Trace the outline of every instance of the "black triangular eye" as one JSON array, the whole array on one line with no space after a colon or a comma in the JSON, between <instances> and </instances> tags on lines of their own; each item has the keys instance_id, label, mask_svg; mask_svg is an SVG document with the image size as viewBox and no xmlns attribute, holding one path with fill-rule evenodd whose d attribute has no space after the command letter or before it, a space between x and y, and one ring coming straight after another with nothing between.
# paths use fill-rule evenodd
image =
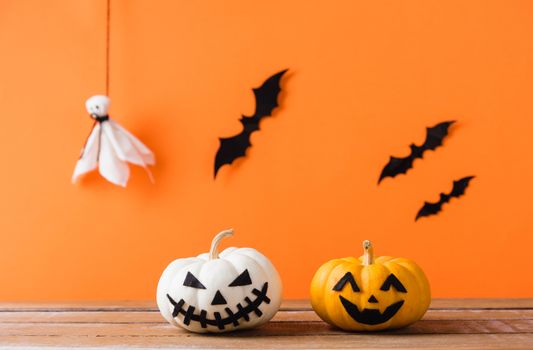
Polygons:
<instances>
[{"instance_id":1,"label":"black triangular eye","mask_svg":"<svg viewBox=\"0 0 533 350\"><path fill-rule=\"evenodd\" d=\"M380 289L383 291L388 291L392 285L397 291L407 293L406 289L403 285L397 278L394 274L390 274L384 282Z\"/></svg>"},{"instance_id":2,"label":"black triangular eye","mask_svg":"<svg viewBox=\"0 0 533 350\"><path fill-rule=\"evenodd\" d=\"M239 275L234 281L229 284L230 287L239 286L249 285L253 283L252 282L248 271L247 269Z\"/></svg>"},{"instance_id":3,"label":"black triangular eye","mask_svg":"<svg viewBox=\"0 0 533 350\"><path fill-rule=\"evenodd\" d=\"M351 272L347 272L337 283L333 288L334 291L341 291L345 285L346 283L350 283L351 287L354 292L358 292L360 291Z\"/></svg>"},{"instance_id":4,"label":"black triangular eye","mask_svg":"<svg viewBox=\"0 0 533 350\"><path fill-rule=\"evenodd\" d=\"M186 277L183 283L184 286L186 286L199 289L206 289L206 288L192 273L188 272L187 273Z\"/></svg>"}]
</instances>

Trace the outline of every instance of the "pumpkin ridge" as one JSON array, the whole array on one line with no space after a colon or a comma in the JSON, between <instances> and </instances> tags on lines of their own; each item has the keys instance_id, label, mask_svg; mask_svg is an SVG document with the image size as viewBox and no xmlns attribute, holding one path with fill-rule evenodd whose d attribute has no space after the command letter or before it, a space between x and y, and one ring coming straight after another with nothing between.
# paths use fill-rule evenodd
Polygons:
<instances>
[{"instance_id":1,"label":"pumpkin ridge","mask_svg":"<svg viewBox=\"0 0 533 350\"><path fill-rule=\"evenodd\" d=\"M409 293L414 293L420 297L424 296L424 292L421 281L419 280L417 271L414 271L410 268L415 265L414 262L407 259L403 259L405 264L401 264L397 262L387 262L387 265L391 265L395 268L401 271L402 275L407 275L412 280L411 284L417 289L416 291L410 290L406 291ZM413 310L414 314L410 314L410 317L413 321L411 323L421 318L425 312L425 308L418 310L418 308L415 310ZM403 277L405 280L405 276Z\"/></svg>"},{"instance_id":2,"label":"pumpkin ridge","mask_svg":"<svg viewBox=\"0 0 533 350\"><path fill-rule=\"evenodd\" d=\"M350 266L355 265L359 265L359 264L351 262L352 261L343 261L343 259L338 259L339 261L338 265L335 266L329 273L327 277L327 278L328 283L329 281L332 277L331 276L335 274L336 274L335 270L340 270L342 271L347 270L351 270ZM330 307L329 308L327 303L325 309L329 319L332 320L336 319L329 313L331 312ZM327 293L331 291L331 289L328 284L327 282L325 285L326 290L324 291ZM343 318L343 324L344 322L345 324L348 319L344 317ZM334 324L338 324L334 321L333 322ZM342 273L338 275L342 276ZM354 278L355 280L355 275ZM329 294L324 294L327 295Z\"/></svg>"},{"instance_id":3,"label":"pumpkin ridge","mask_svg":"<svg viewBox=\"0 0 533 350\"><path fill-rule=\"evenodd\" d=\"M323 294L329 292L330 287L329 287L328 283L331 277L330 277L333 273L333 271L343 264L342 259L334 259L336 260L332 260L332 265L333 265L329 271L327 271L326 278L325 277L326 283L324 283L323 290L324 288ZM327 304L324 300L322 300L323 304L323 310L325 314L324 317L331 322L332 322L333 318L330 314L329 308Z\"/></svg>"}]
</instances>

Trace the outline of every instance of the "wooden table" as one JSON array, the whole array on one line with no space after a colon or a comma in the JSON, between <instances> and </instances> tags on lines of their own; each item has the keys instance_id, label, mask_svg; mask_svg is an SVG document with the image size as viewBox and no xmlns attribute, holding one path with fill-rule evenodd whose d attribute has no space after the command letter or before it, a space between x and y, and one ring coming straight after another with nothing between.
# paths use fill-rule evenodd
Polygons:
<instances>
[{"instance_id":1,"label":"wooden table","mask_svg":"<svg viewBox=\"0 0 533 350\"><path fill-rule=\"evenodd\" d=\"M0 348L18 347L107 348L130 348L134 347L157 348L298 348L302 349L319 348L400 349L533 349L533 299L435 299L423 320L403 330L374 333L347 333L328 326L315 315L306 301L286 301L279 312L270 323L258 329L221 335L197 335L172 327L164 321L152 302L99 302L77 303L0 303Z\"/></svg>"}]
</instances>

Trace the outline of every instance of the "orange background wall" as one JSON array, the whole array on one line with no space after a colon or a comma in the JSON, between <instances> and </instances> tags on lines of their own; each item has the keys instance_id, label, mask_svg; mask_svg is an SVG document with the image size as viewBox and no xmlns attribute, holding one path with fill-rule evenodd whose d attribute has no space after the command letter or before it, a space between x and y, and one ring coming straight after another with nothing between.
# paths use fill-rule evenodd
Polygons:
<instances>
[{"instance_id":1,"label":"orange background wall","mask_svg":"<svg viewBox=\"0 0 533 350\"><path fill-rule=\"evenodd\" d=\"M2 168L0 175L0 299L153 299L159 274L171 260L208 251L211 237L222 228L234 227L237 234L222 245L253 246L269 256L282 274L286 297L306 297L311 276L319 265L330 258L361 254L361 240L373 239L376 253L412 257L427 271L435 297L533 297L533 281L530 277L533 221L531 210L533 167L533 3L529 1L183 1L113 0L111 26L111 116L141 138L156 154L158 163L153 170L157 183L152 186L143 170L135 167L127 189L115 187L93 172L77 185L69 183L73 168L92 123L84 108L85 98L103 92L105 77L105 1L21 1L5 0L0 3L0 92ZM218 138L240 132L239 116L253 113L254 101L251 89L282 68L291 68L283 83L282 107L261 125L246 158L223 168L215 182L212 177ZM406 175L376 185L379 174L390 155L407 155L409 142L422 143L426 127L448 119L458 119L444 147L429 153ZM448 204L440 215L414 222L414 216L425 200L436 201L440 192L450 190L453 179L476 174L465 196Z\"/></svg>"}]
</instances>

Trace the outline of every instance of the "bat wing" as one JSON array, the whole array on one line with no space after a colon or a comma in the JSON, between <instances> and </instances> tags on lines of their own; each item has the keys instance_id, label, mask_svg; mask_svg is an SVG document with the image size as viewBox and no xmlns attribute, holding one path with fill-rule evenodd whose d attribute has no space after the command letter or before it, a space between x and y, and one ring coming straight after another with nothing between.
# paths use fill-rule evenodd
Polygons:
<instances>
[{"instance_id":1,"label":"bat wing","mask_svg":"<svg viewBox=\"0 0 533 350\"><path fill-rule=\"evenodd\" d=\"M119 186L126 187L129 176L129 168L126 162L120 158L116 151L114 146L107 133L102 132L100 139L100 146L98 162L100 174L107 180L112 183Z\"/></svg>"},{"instance_id":2,"label":"bat wing","mask_svg":"<svg viewBox=\"0 0 533 350\"><path fill-rule=\"evenodd\" d=\"M413 163L415 159L423 157L423 153L427 150L433 150L442 144L443 139L447 136L449 127L455 122L453 121L446 121L426 129L426 138L423 144L420 146L413 144L409 145L411 150L410 155L404 158L390 157L390 159L383 169L378 180L378 184L386 177L394 177L400 174L404 174L413 167Z\"/></svg>"},{"instance_id":3,"label":"bat wing","mask_svg":"<svg viewBox=\"0 0 533 350\"><path fill-rule=\"evenodd\" d=\"M86 143L76 164L72 178L72 182L75 183L80 176L93 170L97 168L98 161L99 143L100 124L96 123L93 128L87 139Z\"/></svg>"},{"instance_id":4,"label":"bat wing","mask_svg":"<svg viewBox=\"0 0 533 350\"><path fill-rule=\"evenodd\" d=\"M271 115L273 110L278 106L277 98L281 90L280 85L280 81L283 75L288 70L283 70L270 77L259 87L253 89L256 103L255 112L253 116L244 116L239 120L243 126L243 130L238 135L227 138L220 138L220 145L215 158L215 169L214 173L215 179L220 167L226 164L230 164L237 158L245 156L247 149L251 146L250 139L251 133L259 129L259 124L262 118Z\"/></svg>"},{"instance_id":5,"label":"bat wing","mask_svg":"<svg viewBox=\"0 0 533 350\"><path fill-rule=\"evenodd\" d=\"M403 158L399 158L391 156L389 161L383 169L378 180L378 184L386 177L394 177L399 174L405 174L412 166L414 159L412 156L407 157Z\"/></svg>"},{"instance_id":6,"label":"bat wing","mask_svg":"<svg viewBox=\"0 0 533 350\"><path fill-rule=\"evenodd\" d=\"M468 187L469 183L474 177L475 176L468 176L456 181L454 181L452 190L450 194L450 197L458 197L462 196L465 192L466 188Z\"/></svg>"},{"instance_id":7,"label":"bat wing","mask_svg":"<svg viewBox=\"0 0 533 350\"><path fill-rule=\"evenodd\" d=\"M415 221L417 221L420 217L431 216L429 215L434 215L441 211L442 206L444 203L441 194L441 199L440 201L435 203L425 202L423 206L419 211L416 216Z\"/></svg>"},{"instance_id":8,"label":"bat wing","mask_svg":"<svg viewBox=\"0 0 533 350\"><path fill-rule=\"evenodd\" d=\"M257 119L257 121L266 116L270 116L274 108L278 107L277 99L279 94L281 90L280 85L280 81L283 75L286 73L287 69L277 73L270 77L258 88L254 88L253 90L256 101L256 109L253 117L250 118ZM243 124L245 124L246 117L243 120Z\"/></svg>"},{"instance_id":9,"label":"bat wing","mask_svg":"<svg viewBox=\"0 0 533 350\"><path fill-rule=\"evenodd\" d=\"M230 164L236 159L245 155L247 148L251 146L249 134L242 132L235 136L228 138L220 138L220 146L215 159L215 178L218 172L218 171L222 165L226 164Z\"/></svg>"},{"instance_id":10,"label":"bat wing","mask_svg":"<svg viewBox=\"0 0 533 350\"><path fill-rule=\"evenodd\" d=\"M422 148L422 152L426 150L434 150L438 147L442 145L444 139L448 134L448 128L456 121L445 121L447 122L442 122L432 127L427 129L426 139L424 143L421 147Z\"/></svg>"}]
</instances>

